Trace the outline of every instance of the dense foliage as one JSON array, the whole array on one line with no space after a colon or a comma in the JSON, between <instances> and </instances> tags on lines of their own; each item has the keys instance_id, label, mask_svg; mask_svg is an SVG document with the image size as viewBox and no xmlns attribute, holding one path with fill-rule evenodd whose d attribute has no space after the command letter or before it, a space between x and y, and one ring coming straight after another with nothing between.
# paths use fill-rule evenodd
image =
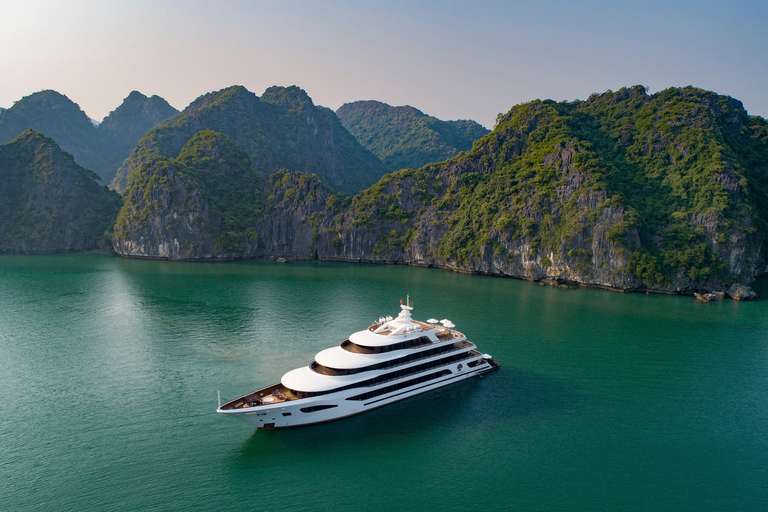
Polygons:
<instances>
[{"instance_id":1,"label":"dense foliage","mask_svg":"<svg viewBox=\"0 0 768 512\"><path fill-rule=\"evenodd\" d=\"M345 128L366 148L380 158L389 171L405 168L418 168L432 162L439 162L456 156L459 152L471 149L473 142L490 132L485 128L472 120L445 121L429 116L410 106L395 107L376 101L359 101L345 104L336 111Z\"/></svg>"},{"instance_id":2,"label":"dense foliage","mask_svg":"<svg viewBox=\"0 0 768 512\"><path fill-rule=\"evenodd\" d=\"M495 130L445 162L394 171L351 198L333 192L323 185L342 176L341 155L326 149L344 147L327 123L332 112L315 107L299 88L269 88L260 99L239 86L203 96L178 117L151 130L127 162L131 171L117 238L126 241L124 253L175 258L220 258L283 255L371 261L401 261L534 279L562 280L623 289L643 288L672 292L723 289L734 282L748 283L757 273L766 271L765 240L768 233L768 123L759 117L750 117L737 100L691 87L673 88L651 95L641 85L572 102L536 101L516 106L498 118ZM231 138L202 128L216 124L233 134ZM268 183L260 177L276 167ZM209 237L216 237L216 247L209 249ZM174 244L180 251L163 252Z\"/></svg>"},{"instance_id":3,"label":"dense foliage","mask_svg":"<svg viewBox=\"0 0 768 512\"><path fill-rule=\"evenodd\" d=\"M0 113L0 145L14 140L25 130L34 129L53 139L63 150L73 155L78 163L84 167L94 171L100 170L105 167L106 161L100 150L97 130L79 106L64 95L52 90L44 90L21 99L8 109Z\"/></svg>"},{"instance_id":4,"label":"dense foliage","mask_svg":"<svg viewBox=\"0 0 768 512\"><path fill-rule=\"evenodd\" d=\"M270 87L260 98L239 85L202 96L189 105L178 117L160 125L145 136L121 169L113 184L120 191L127 186L131 172L157 157L173 158L177 156L185 143L200 130L210 129L228 136L249 156L253 168L265 176L283 168L309 173L315 173L329 186L348 193L354 193L374 183L384 172L384 167L376 157L361 146L344 128L333 112L328 109L315 106L305 92L297 87Z\"/></svg>"}]
</instances>

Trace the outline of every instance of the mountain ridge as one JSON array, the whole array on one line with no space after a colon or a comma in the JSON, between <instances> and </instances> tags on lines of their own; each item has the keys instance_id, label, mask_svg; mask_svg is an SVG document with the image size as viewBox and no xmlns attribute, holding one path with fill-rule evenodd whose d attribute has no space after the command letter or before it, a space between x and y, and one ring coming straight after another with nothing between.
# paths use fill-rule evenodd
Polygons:
<instances>
[{"instance_id":1,"label":"mountain ridge","mask_svg":"<svg viewBox=\"0 0 768 512\"><path fill-rule=\"evenodd\" d=\"M748 114L739 100L694 87L671 88L652 94L639 85L567 102L537 100L521 104L498 116L494 130L473 143L471 148L443 161L384 174L374 184L350 196L328 185L335 172L342 173L369 157L330 109L319 107L298 87L270 87L259 97L239 85L198 97L185 111L152 129L124 163L131 169L112 241L119 255L186 260L269 258L314 259L410 264L547 282L666 293L722 292L746 284L768 269L768 121ZM91 174L43 134L31 131L0 148L0 190L6 197L0 242L5 251L85 250L111 235L87 230L75 210L89 211L88 219L114 217L120 199L97 185ZM33 99L41 104L60 105L77 127L85 130L86 115L63 95L50 91ZM138 106L152 99L135 92L125 101ZM56 205L54 216L41 215L46 201ZM66 194L75 194L77 208L67 207Z\"/></svg>"},{"instance_id":2,"label":"mountain ridge","mask_svg":"<svg viewBox=\"0 0 768 512\"><path fill-rule=\"evenodd\" d=\"M254 168L265 176L284 167L307 173L317 173L328 185L351 194L375 182L384 172L384 167L376 157L361 146L348 132L330 109L315 106L306 92L296 86L285 87L275 86L268 88L260 98L240 85L227 88L200 96L176 117L157 126L142 139L119 171L112 185L118 192L130 188L130 173L158 157L172 158L176 156L186 142L201 130L209 129L225 135L235 141L249 156Z\"/></svg>"},{"instance_id":3,"label":"mountain ridge","mask_svg":"<svg viewBox=\"0 0 768 512\"><path fill-rule=\"evenodd\" d=\"M146 131L168 117L176 115L177 111L158 96L147 97L136 91L132 93L111 113L100 123L96 124L67 96L52 90L43 90L21 98L11 108L0 111L0 143L7 143L16 139L19 134L29 129L39 131L56 141L63 150L74 156L78 164L97 173L101 180L109 182L119 166Z\"/></svg>"},{"instance_id":4,"label":"mountain ridge","mask_svg":"<svg viewBox=\"0 0 768 512\"><path fill-rule=\"evenodd\" d=\"M430 163L443 161L471 148L474 141L490 133L486 128L471 120L443 121L428 115L412 106L393 107L385 103L372 100L344 103L336 112L343 124L358 140L361 144L381 159L390 172L404 168L418 168Z\"/></svg>"}]
</instances>

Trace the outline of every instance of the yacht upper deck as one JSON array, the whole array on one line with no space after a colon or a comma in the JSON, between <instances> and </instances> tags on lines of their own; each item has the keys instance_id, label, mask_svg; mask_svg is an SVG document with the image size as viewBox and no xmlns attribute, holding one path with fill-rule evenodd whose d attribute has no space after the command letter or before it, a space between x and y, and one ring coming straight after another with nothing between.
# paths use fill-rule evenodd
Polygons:
<instances>
[{"instance_id":1,"label":"yacht upper deck","mask_svg":"<svg viewBox=\"0 0 768 512\"><path fill-rule=\"evenodd\" d=\"M406 354L410 353L426 351L434 347L465 340L464 336L457 331L451 331L433 338L424 335L387 347L391 350L378 350L382 347L368 347L360 346L348 340L337 346L326 349L318 353L315 358L318 363L334 368L356 368L379 363L389 360L399 358Z\"/></svg>"},{"instance_id":2,"label":"yacht upper deck","mask_svg":"<svg viewBox=\"0 0 768 512\"><path fill-rule=\"evenodd\" d=\"M411 313L412 308L409 304L403 305L401 300L401 312L395 319L390 316L378 318L367 330L356 332L350 336L350 342L365 347L381 347L395 344L409 339L427 335L433 342L435 337L444 339L450 337L458 337L455 332L451 330L455 326L447 319L441 320L431 319L426 322L412 320Z\"/></svg>"}]
</instances>

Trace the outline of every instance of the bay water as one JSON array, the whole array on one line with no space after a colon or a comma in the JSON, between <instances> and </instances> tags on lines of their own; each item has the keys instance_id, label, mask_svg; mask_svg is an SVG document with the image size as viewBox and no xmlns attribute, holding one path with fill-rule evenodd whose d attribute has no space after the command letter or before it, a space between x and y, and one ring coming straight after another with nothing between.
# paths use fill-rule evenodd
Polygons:
<instances>
[{"instance_id":1,"label":"bay water","mask_svg":"<svg viewBox=\"0 0 768 512\"><path fill-rule=\"evenodd\" d=\"M279 264L266 261L216 264L126 260L108 254L0 256L0 511L97 510L345 510L718 511L768 511L768 284L760 280L754 288L766 299L753 302L719 301L702 305L689 297L627 294L591 289L559 289L516 280L456 274L436 269L315 262ZM412 297L415 319L448 318L480 348L502 363L499 371L350 418L320 425L279 431L262 431L215 413L218 389L224 401L277 382L285 371L310 363L316 352L336 344L382 315L396 315L407 293Z\"/></svg>"}]
</instances>

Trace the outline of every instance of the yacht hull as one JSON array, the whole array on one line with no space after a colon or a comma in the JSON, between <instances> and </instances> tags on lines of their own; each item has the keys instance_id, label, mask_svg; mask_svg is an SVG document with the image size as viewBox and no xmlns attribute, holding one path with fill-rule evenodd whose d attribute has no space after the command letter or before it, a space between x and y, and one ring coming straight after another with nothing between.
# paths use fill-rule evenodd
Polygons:
<instances>
[{"instance_id":1,"label":"yacht hull","mask_svg":"<svg viewBox=\"0 0 768 512\"><path fill-rule=\"evenodd\" d=\"M476 367L459 370L455 366L443 369L451 372L442 377L365 399L351 399L351 397L360 396L361 389L337 393L320 397L297 400L270 405L223 411L220 407L217 411L245 422L259 429L269 430L303 426L327 422L355 415L426 392L431 391L496 369L483 359Z\"/></svg>"}]
</instances>

